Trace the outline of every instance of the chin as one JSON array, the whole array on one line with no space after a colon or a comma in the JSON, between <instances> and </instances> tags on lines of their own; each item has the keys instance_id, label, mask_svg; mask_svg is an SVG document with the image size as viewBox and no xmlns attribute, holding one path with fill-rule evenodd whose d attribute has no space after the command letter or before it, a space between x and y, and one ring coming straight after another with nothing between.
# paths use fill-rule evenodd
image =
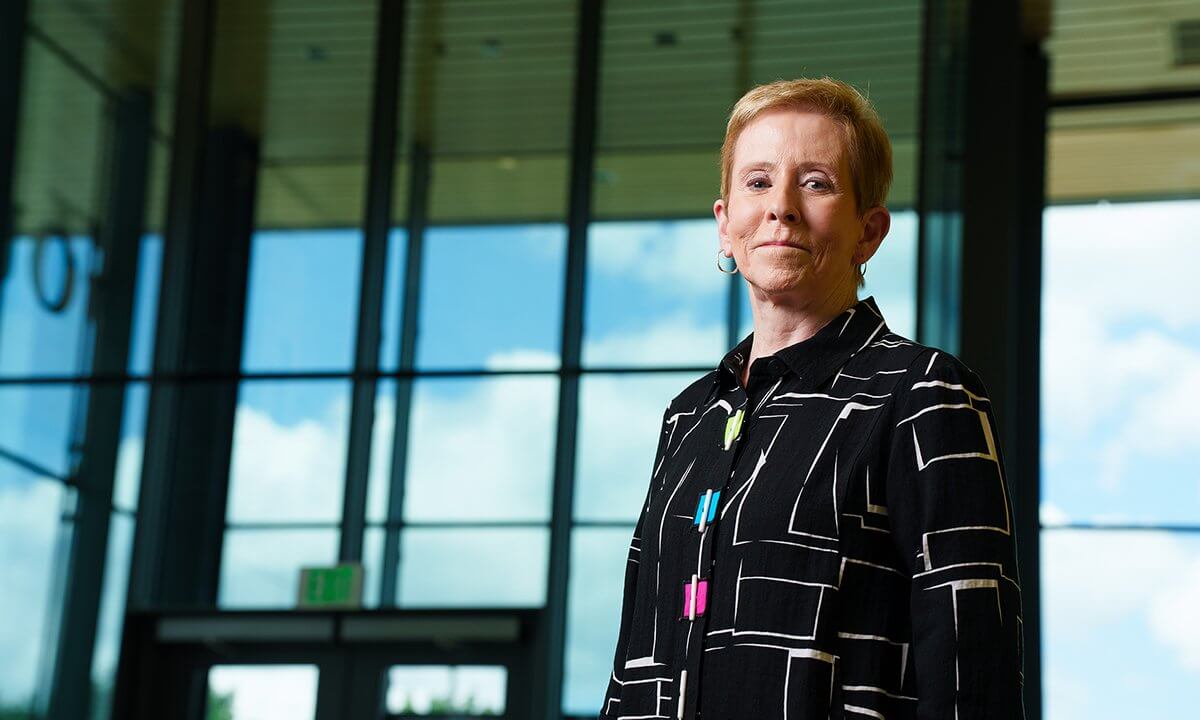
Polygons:
<instances>
[{"instance_id":1,"label":"chin","mask_svg":"<svg viewBox=\"0 0 1200 720\"><path fill-rule=\"evenodd\" d=\"M747 280L753 285L765 292L774 293L790 292L803 289L810 284L808 275L803 267L770 267L768 268L755 268L752 273L748 275Z\"/></svg>"}]
</instances>

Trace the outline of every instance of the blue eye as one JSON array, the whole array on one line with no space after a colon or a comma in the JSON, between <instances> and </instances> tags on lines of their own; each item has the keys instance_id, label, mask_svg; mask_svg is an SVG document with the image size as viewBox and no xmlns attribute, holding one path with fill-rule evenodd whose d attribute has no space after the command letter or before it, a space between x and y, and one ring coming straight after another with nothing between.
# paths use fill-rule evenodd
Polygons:
<instances>
[{"instance_id":1,"label":"blue eye","mask_svg":"<svg viewBox=\"0 0 1200 720\"><path fill-rule=\"evenodd\" d=\"M757 189L761 189L767 183L766 179L762 178L753 179L748 183L750 187Z\"/></svg>"},{"instance_id":2,"label":"blue eye","mask_svg":"<svg viewBox=\"0 0 1200 720\"><path fill-rule=\"evenodd\" d=\"M817 178L813 178L805 181L806 186L809 183L815 183L819 184L823 188L829 188L828 184L824 181Z\"/></svg>"}]
</instances>

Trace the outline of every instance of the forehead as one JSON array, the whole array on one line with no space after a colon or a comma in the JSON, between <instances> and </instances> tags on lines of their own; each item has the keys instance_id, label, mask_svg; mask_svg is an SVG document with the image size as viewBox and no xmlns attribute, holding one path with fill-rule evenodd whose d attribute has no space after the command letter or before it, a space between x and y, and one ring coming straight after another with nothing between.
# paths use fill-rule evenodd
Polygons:
<instances>
[{"instance_id":1,"label":"forehead","mask_svg":"<svg viewBox=\"0 0 1200 720\"><path fill-rule=\"evenodd\" d=\"M744 127L738 137L734 150L734 168L739 169L743 166L759 162L819 163L842 169L845 156L845 136L843 128L833 119L823 114L812 111L788 108L771 110L760 114Z\"/></svg>"}]
</instances>

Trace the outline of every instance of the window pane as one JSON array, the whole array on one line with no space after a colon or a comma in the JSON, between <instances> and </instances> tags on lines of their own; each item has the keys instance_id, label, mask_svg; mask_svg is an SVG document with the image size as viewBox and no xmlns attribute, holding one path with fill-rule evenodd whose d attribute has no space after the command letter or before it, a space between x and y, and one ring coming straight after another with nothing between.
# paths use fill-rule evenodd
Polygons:
<instances>
[{"instance_id":1,"label":"window pane","mask_svg":"<svg viewBox=\"0 0 1200 720\"><path fill-rule=\"evenodd\" d=\"M539 521L549 519L558 385L556 377L503 376L491 378L424 379L416 381L410 429L404 516L408 521L498 519Z\"/></svg>"},{"instance_id":2,"label":"window pane","mask_svg":"<svg viewBox=\"0 0 1200 720\"><path fill-rule=\"evenodd\" d=\"M338 3L337 7L318 7L304 0L278 0L268 3L217 0L216 5L209 125L215 130L235 129L256 140L257 150L254 233L249 270L243 366L247 371L348 370L352 364L361 263L364 198L377 11L369 2Z\"/></svg>"},{"instance_id":3,"label":"window pane","mask_svg":"<svg viewBox=\"0 0 1200 720\"><path fill-rule=\"evenodd\" d=\"M383 370L395 370L398 364L400 346L401 326L405 288L407 245L407 231L403 228L393 228L389 235L381 331L380 365Z\"/></svg>"},{"instance_id":4,"label":"window pane","mask_svg":"<svg viewBox=\"0 0 1200 720\"><path fill-rule=\"evenodd\" d=\"M1179 716L1181 709L1195 706L1197 698L1196 672L1200 670L1200 629L1195 608L1200 607L1200 537L1190 534L1143 531L1043 530L1041 542L1042 642L1046 718L1086 718L1098 720Z\"/></svg>"},{"instance_id":5,"label":"window pane","mask_svg":"<svg viewBox=\"0 0 1200 720\"><path fill-rule=\"evenodd\" d=\"M435 666L400 665L389 668L386 695L387 713L405 715L440 715L451 714L468 717L488 715L504 715L507 673L503 666Z\"/></svg>"},{"instance_id":6,"label":"window pane","mask_svg":"<svg viewBox=\"0 0 1200 720\"><path fill-rule=\"evenodd\" d=\"M55 592L59 574L65 561L66 537L60 537L61 518L69 500L65 486L55 481L38 480L0 458L0 564L6 575L4 587L0 591L0 612L2 617L20 620L0 622L0 700L5 707L28 708L33 700L38 681L38 670L50 649L45 642L56 635L47 625L57 621Z\"/></svg>"},{"instance_id":7,"label":"window pane","mask_svg":"<svg viewBox=\"0 0 1200 720\"><path fill-rule=\"evenodd\" d=\"M1200 249L1193 229L1200 224L1200 200L1050 207L1045 210L1042 352L1043 513L1054 522L1073 521L1108 523L1200 523L1200 439L1193 429L1200 424L1200 340L1200 303L1195 302L1195 269L1200 266Z\"/></svg>"},{"instance_id":8,"label":"window pane","mask_svg":"<svg viewBox=\"0 0 1200 720\"><path fill-rule=\"evenodd\" d=\"M543 528L411 528L403 531L401 539L401 563L398 593L400 605L414 607L535 607L544 604L549 531Z\"/></svg>"},{"instance_id":9,"label":"window pane","mask_svg":"<svg viewBox=\"0 0 1200 720\"><path fill-rule=\"evenodd\" d=\"M101 266L92 235L100 217L101 183L104 176L105 133L110 106L95 82L77 71L72 61L103 77L122 65L123 83L139 84L146 79L116 58L124 55L97 33L94 42L80 42L78 7L69 27L63 13L55 13L51 2L30 3L29 26L38 28L41 39L30 38L24 49L24 75L17 130L12 207L12 236L0 244L9 257L0 260L8 268L0 277L0 375L72 375L87 370L91 356L87 338L91 297L89 277ZM91 21L111 25L113 17L95 17ZM71 58L54 45L71 48Z\"/></svg>"},{"instance_id":10,"label":"window pane","mask_svg":"<svg viewBox=\"0 0 1200 720\"><path fill-rule=\"evenodd\" d=\"M248 371L314 370L349 370L353 361L362 249L361 234L358 230L258 231L253 238L247 305L243 367Z\"/></svg>"},{"instance_id":11,"label":"window pane","mask_svg":"<svg viewBox=\"0 0 1200 720\"><path fill-rule=\"evenodd\" d=\"M913 210L891 210L891 229L876 253L865 267L865 286L858 291L858 298L874 297L889 327L892 331L910 339L916 339L917 255L918 216Z\"/></svg>"},{"instance_id":12,"label":"window pane","mask_svg":"<svg viewBox=\"0 0 1200 720\"><path fill-rule=\"evenodd\" d=\"M221 608L290 608L296 605L300 568L310 566L325 566L336 562L338 546L338 533L336 529L296 530L283 529L255 530L231 530L225 531L218 603Z\"/></svg>"},{"instance_id":13,"label":"window pane","mask_svg":"<svg viewBox=\"0 0 1200 720\"><path fill-rule=\"evenodd\" d=\"M577 449L577 484L574 496L574 517L578 520L636 520L647 492L663 414L669 401L698 377L695 373L658 373L646 375L588 374L581 378Z\"/></svg>"},{"instance_id":14,"label":"window pane","mask_svg":"<svg viewBox=\"0 0 1200 720\"><path fill-rule=\"evenodd\" d=\"M112 513L111 518L105 568L92 670L93 690L91 720L104 720L110 717L126 604L126 594L134 528L134 517L121 513Z\"/></svg>"},{"instance_id":15,"label":"window pane","mask_svg":"<svg viewBox=\"0 0 1200 720\"><path fill-rule=\"evenodd\" d=\"M127 384L121 428L121 437L118 453L114 480L113 507L136 513L138 503L143 455L146 418L149 396L149 384L140 382Z\"/></svg>"},{"instance_id":16,"label":"window pane","mask_svg":"<svg viewBox=\"0 0 1200 720\"><path fill-rule=\"evenodd\" d=\"M660 366L715 365L727 347L727 317L728 279L716 267L717 230L714 220L683 220L677 221L595 223L591 226L588 247L588 270L583 361L588 366Z\"/></svg>"},{"instance_id":17,"label":"window pane","mask_svg":"<svg viewBox=\"0 0 1200 720\"><path fill-rule=\"evenodd\" d=\"M227 518L231 522L271 522L288 521L337 522L341 519L343 495L350 383L340 381L247 381L241 385L234 433Z\"/></svg>"},{"instance_id":18,"label":"window pane","mask_svg":"<svg viewBox=\"0 0 1200 720\"><path fill-rule=\"evenodd\" d=\"M18 236L13 239L9 251L7 273L0 282L0 375L13 376L73 375L88 371L90 364L90 348L87 343L90 274L95 255L91 237L48 230L38 236Z\"/></svg>"},{"instance_id":19,"label":"window pane","mask_svg":"<svg viewBox=\"0 0 1200 720\"><path fill-rule=\"evenodd\" d=\"M381 605L381 585L385 536L385 530L380 527L367 527L364 532L362 564L364 568L363 587L363 606L367 608L375 608Z\"/></svg>"},{"instance_id":20,"label":"window pane","mask_svg":"<svg viewBox=\"0 0 1200 720\"><path fill-rule=\"evenodd\" d=\"M303 720L315 718L319 671L315 665L279 665L275 666L257 665L216 665L209 670L206 717L233 720Z\"/></svg>"},{"instance_id":21,"label":"window pane","mask_svg":"<svg viewBox=\"0 0 1200 720\"><path fill-rule=\"evenodd\" d=\"M377 384L377 388L369 473L366 517L369 522L381 523L386 522L391 482L396 412L396 398L397 382L389 378L381 378Z\"/></svg>"},{"instance_id":22,"label":"window pane","mask_svg":"<svg viewBox=\"0 0 1200 720\"><path fill-rule=\"evenodd\" d=\"M598 714L612 669L619 625L626 564L634 525L628 527L579 528L572 531L571 566L569 589L566 661L563 694L564 714L593 716Z\"/></svg>"},{"instance_id":23,"label":"window pane","mask_svg":"<svg viewBox=\"0 0 1200 720\"><path fill-rule=\"evenodd\" d=\"M12 456L8 461L16 460L33 466L48 476L64 479L72 472L72 436L71 431L75 404L86 397L86 386L65 384L41 384L32 386L0 385L0 450Z\"/></svg>"},{"instance_id":24,"label":"window pane","mask_svg":"<svg viewBox=\"0 0 1200 720\"><path fill-rule=\"evenodd\" d=\"M131 344L128 365L128 369L131 374L148 375L153 367L153 355L162 260L162 240L159 234L147 234L141 240L137 272L131 333Z\"/></svg>"},{"instance_id":25,"label":"window pane","mask_svg":"<svg viewBox=\"0 0 1200 720\"><path fill-rule=\"evenodd\" d=\"M422 368L554 369L559 365L566 230L561 224L430 228L425 241L417 363Z\"/></svg>"}]
</instances>

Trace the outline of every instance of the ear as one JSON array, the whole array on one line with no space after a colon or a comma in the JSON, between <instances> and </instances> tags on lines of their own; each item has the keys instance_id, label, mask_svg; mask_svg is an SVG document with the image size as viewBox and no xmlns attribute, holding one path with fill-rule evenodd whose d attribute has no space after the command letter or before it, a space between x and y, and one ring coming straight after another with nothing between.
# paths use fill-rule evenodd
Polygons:
<instances>
[{"instance_id":1,"label":"ear","mask_svg":"<svg viewBox=\"0 0 1200 720\"><path fill-rule=\"evenodd\" d=\"M728 219L727 208L725 200L719 197L714 201L713 210L717 223L718 232L720 245L720 249L726 252L729 256L733 257L733 251L732 242L729 237L728 232Z\"/></svg>"},{"instance_id":2,"label":"ear","mask_svg":"<svg viewBox=\"0 0 1200 720\"><path fill-rule=\"evenodd\" d=\"M890 213L884 206L877 206L868 210L863 216L863 233L857 243L854 258L854 264L859 265L868 261L876 252L890 229Z\"/></svg>"}]
</instances>

